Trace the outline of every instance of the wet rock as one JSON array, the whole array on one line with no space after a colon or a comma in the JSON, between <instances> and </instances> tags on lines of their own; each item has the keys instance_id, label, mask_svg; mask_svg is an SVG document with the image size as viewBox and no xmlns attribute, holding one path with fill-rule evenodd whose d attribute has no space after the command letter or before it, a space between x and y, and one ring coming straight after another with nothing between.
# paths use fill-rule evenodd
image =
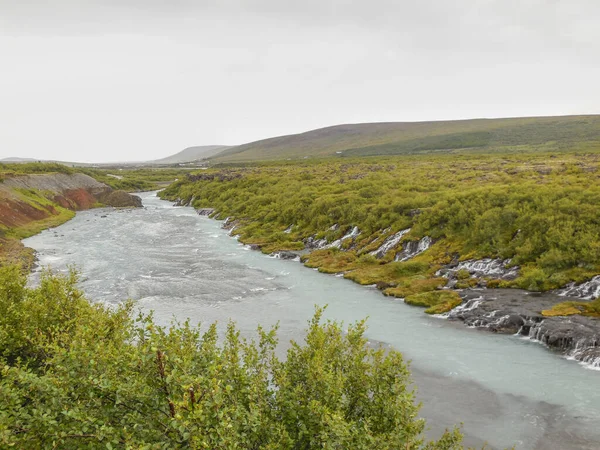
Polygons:
<instances>
[{"instance_id":1,"label":"wet rock","mask_svg":"<svg viewBox=\"0 0 600 450\"><path fill-rule=\"evenodd\" d=\"M209 216L215 212L215 209L213 208L198 208L200 209L196 209L197 214L203 216Z\"/></svg>"},{"instance_id":2,"label":"wet rock","mask_svg":"<svg viewBox=\"0 0 600 450\"><path fill-rule=\"evenodd\" d=\"M343 242L350 239L355 239L359 234L360 236L360 231L358 227L354 226L349 233L336 240L327 246L327 247L332 248L341 248Z\"/></svg>"},{"instance_id":3,"label":"wet rock","mask_svg":"<svg viewBox=\"0 0 600 450\"><path fill-rule=\"evenodd\" d=\"M427 250L434 242L430 236L426 236L421 239L416 241L408 241L403 243L401 251L397 253L395 257L395 261L406 261L410 259Z\"/></svg>"},{"instance_id":4,"label":"wet rock","mask_svg":"<svg viewBox=\"0 0 600 450\"><path fill-rule=\"evenodd\" d=\"M450 320L460 320L467 326L494 332L521 335L541 343L565 356L595 367L600 367L600 319L582 316L546 317L541 314L542 310L550 309L556 304L566 300L555 293L537 294L515 289L490 289L488 290L467 290L462 293L463 303L456 308L442 316Z\"/></svg>"},{"instance_id":5,"label":"wet rock","mask_svg":"<svg viewBox=\"0 0 600 450\"><path fill-rule=\"evenodd\" d=\"M586 300L597 299L600 295L600 275L594 277L590 280L586 282L577 285L574 283L569 284L564 288L556 292L561 296L572 297Z\"/></svg>"},{"instance_id":6,"label":"wet rock","mask_svg":"<svg viewBox=\"0 0 600 450\"><path fill-rule=\"evenodd\" d=\"M385 239L380 247L374 251L370 252L370 254L380 259L384 257L388 252L398 245L401 239L410 231L410 227L409 229L402 230Z\"/></svg>"},{"instance_id":7,"label":"wet rock","mask_svg":"<svg viewBox=\"0 0 600 450\"><path fill-rule=\"evenodd\" d=\"M289 260L292 260L298 258L298 254L295 253L291 251L279 251L277 252L272 253L269 255L279 259Z\"/></svg>"},{"instance_id":8,"label":"wet rock","mask_svg":"<svg viewBox=\"0 0 600 450\"><path fill-rule=\"evenodd\" d=\"M518 276L519 266L509 267L511 260L507 260L486 258L479 260L468 260L448 265L437 272L435 276L442 276L452 280L456 278L456 274L460 271L467 271L471 277L481 278L482 277L490 277L495 279L512 280Z\"/></svg>"},{"instance_id":9,"label":"wet rock","mask_svg":"<svg viewBox=\"0 0 600 450\"><path fill-rule=\"evenodd\" d=\"M313 236L311 236L303 240L306 249L311 250L322 249L327 247L328 243L329 242L325 239L317 239Z\"/></svg>"}]
</instances>

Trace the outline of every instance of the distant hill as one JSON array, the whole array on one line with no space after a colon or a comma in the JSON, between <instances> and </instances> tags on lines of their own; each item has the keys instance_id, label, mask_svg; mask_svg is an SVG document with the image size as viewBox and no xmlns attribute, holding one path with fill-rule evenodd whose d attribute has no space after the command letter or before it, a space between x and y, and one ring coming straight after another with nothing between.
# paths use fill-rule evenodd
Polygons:
<instances>
[{"instance_id":1,"label":"distant hill","mask_svg":"<svg viewBox=\"0 0 600 450\"><path fill-rule=\"evenodd\" d=\"M297 134L266 139L226 149L212 160L219 162L229 162L312 157L388 155L438 152L443 153L462 151L491 152L504 151L551 151L600 149L600 115L543 117L423 122L371 123L338 125Z\"/></svg>"},{"instance_id":2,"label":"distant hill","mask_svg":"<svg viewBox=\"0 0 600 450\"><path fill-rule=\"evenodd\" d=\"M229 148L228 146L218 145L213 145L211 146L199 146L189 147L175 154L168 157L156 160L150 161L150 163L157 164L173 164L191 162L212 157Z\"/></svg>"},{"instance_id":3,"label":"distant hill","mask_svg":"<svg viewBox=\"0 0 600 450\"><path fill-rule=\"evenodd\" d=\"M8 158L0 159L0 163L13 163L30 162L34 162L39 160L29 158L9 157Z\"/></svg>"}]
</instances>

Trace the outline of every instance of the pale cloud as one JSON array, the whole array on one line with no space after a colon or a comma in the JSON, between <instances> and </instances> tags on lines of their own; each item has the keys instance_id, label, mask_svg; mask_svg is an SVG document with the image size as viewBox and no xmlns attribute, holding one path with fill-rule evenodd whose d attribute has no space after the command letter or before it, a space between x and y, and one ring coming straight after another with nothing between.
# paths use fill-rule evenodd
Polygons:
<instances>
[{"instance_id":1,"label":"pale cloud","mask_svg":"<svg viewBox=\"0 0 600 450\"><path fill-rule=\"evenodd\" d=\"M300 2L273 0L201 2L197 1L0 0L0 158L10 156L97 161L150 159L168 155L190 145L233 144L345 122L404 121L535 115L598 113L600 33L596 18L600 16L600 3L586 0L467 0L377 1L307 0Z\"/></svg>"}]
</instances>

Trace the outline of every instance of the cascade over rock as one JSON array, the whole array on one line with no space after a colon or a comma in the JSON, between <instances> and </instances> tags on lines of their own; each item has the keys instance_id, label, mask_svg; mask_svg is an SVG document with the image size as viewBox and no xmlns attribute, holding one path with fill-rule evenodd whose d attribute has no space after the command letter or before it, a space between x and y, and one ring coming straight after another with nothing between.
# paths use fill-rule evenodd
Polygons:
<instances>
[{"instance_id":1,"label":"cascade over rock","mask_svg":"<svg viewBox=\"0 0 600 450\"><path fill-rule=\"evenodd\" d=\"M504 260L498 259L485 258L480 260L468 260L448 265L437 271L435 276L441 276L448 279L447 287L454 287L457 282L456 276L459 271L467 271L471 278L477 278L490 277L495 279L512 280L518 276L519 270L518 266L509 267L511 260L509 259Z\"/></svg>"},{"instance_id":2,"label":"cascade over rock","mask_svg":"<svg viewBox=\"0 0 600 450\"><path fill-rule=\"evenodd\" d=\"M575 315L566 317L544 317L541 312L564 300L558 295L550 293L534 295L525 291L514 289L489 289L485 290L466 290L463 294L463 303L449 312L438 316L451 320L461 320L467 327L479 328L494 332L519 335L539 342L569 358L571 358L594 367L600 368L600 319ZM522 299L524 295L528 297L527 302Z\"/></svg>"},{"instance_id":3,"label":"cascade over rock","mask_svg":"<svg viewBox=\"0 0 600 450\"><path fill-rule=\"evenodd\" d=\"M408 241L403 243L401 251L397 253L395 257L395 261L406 261L424 252L432 245L433 241L430 236L426 236L421 239L417 241Z\"/></svg>"},{"instance_id":4,"label":"cascade over rock","mask_svg":"<svg viewBox=\"0 0 600 450\"><path fill-rule=\"evenodd\" d=\"M356 238L359 234L360 236L360 232L357 226L354 226L351 231L339 239L336 240L327 246L329 248L341 248L342 243L346 240Z\"/></svg>"},{"instance_id":5,"label":"cascade over rock","mask_svg":"<svg viewBox=\"0 0 600 450\"><path fill-rule=\"evenodd\" d=\"M590 300L598 298L600 295L600 275L594 277L590 280L586 282L579 284L572 283L568 285L564 288L557 291L558 295L563 296L570 297L574 297L586 300Z\"/></svg>"},{"instance_id":6,"label":"cascade over rock","mask_svg":"<svg viewBox=\"0 0 600 450\"><path fill-rule=\"evenodd\" d=\"M381 246L377 249L369 253L379 259L383 258L387 253L389 251L396 247L404 235L405 236L412 229L408 229L402 230L389 237L385 239Z\"/></svg>"}]
</instances>

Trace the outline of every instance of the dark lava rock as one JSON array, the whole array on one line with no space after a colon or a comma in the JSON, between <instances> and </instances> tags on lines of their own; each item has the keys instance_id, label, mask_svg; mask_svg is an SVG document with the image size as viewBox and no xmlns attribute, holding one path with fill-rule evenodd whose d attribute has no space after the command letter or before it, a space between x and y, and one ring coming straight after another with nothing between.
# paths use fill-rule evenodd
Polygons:
<instances>
[{"instance_id":1,"label":"dark lava rock","mask_svg":"<svg viewBox=\"0 0 600 450\"><path fill-rule=\"evenodd\" d=\"M516 334L526 336L543 344L550 348L574 359L600 368L600 319L575 315L569 316L545 317L540 312L569 299L552 293L536 293L514 289L474 289L462 291L463 303L447 314L448 319L463 321L465 325L494 332Z\"/></svg>"},{"instance_id":2,"label":"dark lava rock","mask_svg":"<svg viewBox=\"0 0 600 450\"><path fill-rule=\"evenodd\" d=\"M196 210L198 214L198 215L205 216L209 216L215 212L214 208L201 208Z\"/></svg>"},{"instance_id":3,"label":"dark lava rock","mask_svg":"<svg viewBox=\"0 0 600 450\"><path fill-rule=\"evenodd\" d=\"M305 248L310 250L317 249L321 249L328 245L328 241L325 239L317 239L313 236L310 236L303 241Z\"/></svg>"},{"instance_id":4,"label":"dark lava rock","mask_svg":"<svg viewBox=\"0 0 600 450\"><path fill-rule=\"evenodd\" d=\"M273 256L277 258L287 260L292 260L299 256L295 253L290 251L279 251L271 254L271 256Z\"/></svg>"}]
</instances>

